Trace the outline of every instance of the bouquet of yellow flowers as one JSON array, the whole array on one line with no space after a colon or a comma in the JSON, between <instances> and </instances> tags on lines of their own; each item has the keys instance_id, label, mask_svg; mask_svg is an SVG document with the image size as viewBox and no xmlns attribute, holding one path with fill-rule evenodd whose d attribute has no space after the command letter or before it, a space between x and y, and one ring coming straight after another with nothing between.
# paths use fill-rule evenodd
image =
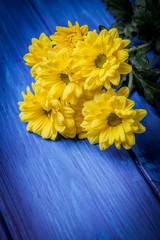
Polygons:
<instances>
[{"instance_id":1,"label":"bouquet of yellow flowers","mask_svg":"<svg viewBox=\"0 0 160 240\"><path fill-rule=\"evenodd\" d=\"M29 47L29 52L23 57L27 65L31 66L31 74L35 79L35 84L31 83L34 94L31 92L29 87L27 87L27 94L22 93L24 101L19 103L21 112L20 115L21 120L28 123L27 130L39 134L42 138L55 140L58 133L67 138L73 138L77 135L79 139L87 138L92 145L98 143L101 150L107 149L113 142L119 150L122 144L124 148L129 149L135 144L135 137L134 133L141 133L145 131L145 127L140 122L146 114L146 110L140 109L133 109L134 101L128 99L129 91L128 87L122 87L117 91L111 87L119 85L121 75L130 73L132 68L126 61L128 57L128 49L125 49L131 41L120 38L116 27L110 30L104 29L99 34L95 31L88 31L88 26L86 25L80 27L77 21L74 26L68 21L68 27L57 27L55 33L48 38L43 32L38 39L33 38L32 43Z\"/></svg>"}]
</instances>

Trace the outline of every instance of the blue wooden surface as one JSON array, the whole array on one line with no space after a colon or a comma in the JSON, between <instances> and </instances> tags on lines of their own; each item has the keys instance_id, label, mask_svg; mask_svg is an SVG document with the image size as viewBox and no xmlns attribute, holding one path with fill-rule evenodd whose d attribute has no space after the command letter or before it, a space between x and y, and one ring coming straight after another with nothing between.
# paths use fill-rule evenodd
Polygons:
<instances>
[{"instance_id":1,"label":"blue wooden surface","mask_svg":"<svg viewBox=\"0 0 160 240\"><path fill-rule=\"evenodd\" d=\"M51 1L47 0L35 1L16 1L9 0L0 2L0 73L1 79L0 100L0 115L1 119L0 132L1 141L0 148L1 159L0 174L1 197L0 202L1 208L7 222L6 226L2 225L0 236L5 239L9 234L5 228L8 224L8 229L15 239L121 239L159 239L160 233L160 205L155 195L136 165L129 153L125 149L118 150L112 147L102 153L97 146L91 146L87 140L79 141L62 139L61 141L54 142L45 140L36 135L26 131L26 124L22 123L18 117L19 113L17 102L23 99L21 94L32 81L29 71L29 67L25 66L23 58L32 37L38 37L42 31L48 35L55 30L56 25L66 26L69 19L73 24L77 19L80 24L88 24L91 31L100 24L109 27L114 20L110 14L106 12L104 4L100 0L88 1ZM155 164L159 165L159 148L160 138L158 134L159 128L159 111L152 108L135 92L131 96L136 102L136 108L147 108L148 114L143 123L147 129L146 133L136 136L137 144L133 149L140 163L149 168L148 173L150 169L157 187L159 187ZM152 160L152 168L147 164Z\"/></svg>"}]
</instances>

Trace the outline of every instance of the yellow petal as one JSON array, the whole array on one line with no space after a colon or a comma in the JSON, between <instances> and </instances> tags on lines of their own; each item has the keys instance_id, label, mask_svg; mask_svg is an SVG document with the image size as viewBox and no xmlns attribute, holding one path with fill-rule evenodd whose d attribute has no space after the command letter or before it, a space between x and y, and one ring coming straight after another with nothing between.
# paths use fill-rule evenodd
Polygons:
<instances>
[{"instance_id":1,"label":"yellow petal","mask_svg":"<svg viewBox=\"0 0 160 240\"><path fill-rule=\"evenodd\" d=\"M120 76L119 71L116 71L114 77L110 78L109 79L111 83L115 86L118 86L120 81Z\"/></svg>"},{"instance_id":2,"label":"yellow petal","mask_svg":"<svg viewBox=\"0 0 160 240\"><path fill-rule=\"evenodd\" d=\"M138 127L138 130L134 132L137 133L142 133L146 131L146 129L141 123L137 123Z\"/></svg>"},{"instance_id":3,"label":"yellow petal","mask_svg":"<svg viewBox=\"0 0 160 240\"><path fill-rule=\"evenodd\" d=\"M76 83L74 90L75 95L79 98L82 94L83 92L82 87L81 87L77 84Z\"/></svg>"},{"instance_id":4,"label":"yellow petal","mask_svg":"<svg viewBox=\"0 0 160 240\"><path fill-rule=\"evenodd\" d=\"M103 29L100 33L100 35L103 39L104 38L108 35L108 33L107 29Z\"/></svg>"},{"instance_id":5,"label":"yellow petal","mask_svg":"<svg viewBox=\"0 0 160 240\"><path fill-rule=\"evenodd\" d=\"M46 120L45 126L43 128L41 134L42 138L45 138L46 139L50 137L52 124L51 122Z\"/></svg>"},{"instance_id":6,"label":"yellow petal","mask_svg":"<svg viewBox=\"0 0 160 240\"><path fill-rule=\"evenodd\" d=\"M63 92L65 88L66 84L61 81L57 82L56 84L54 84L49 93L52 97L57 98L61 97L63 94Z\"/></svg>"},{"instance_id":7,"label":"yellow petal","mask_svg":"<svg viewBox=\"0 0 160 240\"><path fill-rule=\"evenodd\" d=\"M93 137L88 137L88 139L90 143L91 144L93 144L91 145L95 144L99 142L99 136L98 135Z\"/></svg>"},{"instance_id":8,"label":"yellow petal","mask_svg":"<svg viewBox=\"0 0 160 240\"><path fill-rule=\"evenodd\" d=\"M99 137L99 141L100 143L104 143L109 141L109 136L111 129L111 127L107 127L109 128L102 130Z\"/></svg>"},{"instance_id":9,"label":"yellow petal","mask_svg":"<svg viewBox=\"0 0 160 240\"><path fill-rule=\"evenodd\" d=\"M115 146L117 149L121 149L121 145L120 141L115 141Z\"/></svg>"},{"instance_id":10,"label":"yellow petal","mask_svg":"<svg viewBox=\"0 0 160 240\"><path fill-rule=\"evenodd\" d=\"M100 86L101 86L102 82L101 84L100 80L98 84L97 85L96 78L92 77L88 77L90 78L87 78L84 84L84 89L89 91L94 90Z\"/></svg>"},{"instance_id":11,"label":"yellow petal","mask_svg":"<svg viewBox=\"0 0 160 240\"><path fill-rule=\"evenodd\" d=\"M123 96L128 97L129 93L129 88L127 87L124 87L120 88L120 89L117 93L118 96Z\"/></svg>"},{"instance_id":12,"label":"yellow petal","mask_svg":"<svg viewBox=\"0 0 160 240\"><path fill-rule=\"evenodd\" d=\"M72 93L74 89L74 83L71 82L67 84L64 90L63 95L63 99L65 99L66 100L71 93L72 95Z\"/></svg>"},{"instance_id":13,"label":"yellow petal","mask_svg":"<svg viewBox=\"0 0 160 240\"><path fill-rule=\"evenodd\" d=\"M126 143L122 143L123 147L127 150L131 149L132 145L130 145L125 142Z\"/></svg>"},{"instance_id":14,"label":"yellow petal","mask_svg":"<svg viewBox=\"0 0 160 240\"><path fill-rule=\"evenodd\" d=\"M126 143L131 146L134 145L135 145L135 136L132 132L132 134L126 134Z\"/></svg>"},{"instance_id":15,"label":"yellow petal","mask_svg":"<svg viewBox=\"0 0 160 240\"><path fill-rule=\"evenodd\" d=\"M68 20L68 25L71 29L73 27L72 23Z\"/></svg>"},{"instance_id":16,"label":"yellow petal","mask_svg":"<svg viewBox=\"0 0 160 240\"><path fill-rule=\"evenodd\" d=\"M55 140L57 136L57 130L54 134L53 132L50 138L51 140Z\"/></svg>"},{"instance_id":17,"label":"yellow petal","mask_svg":"<svg viewBox=\"0 0 160 240\"><path fill-rule=\"evenodd\" d=\"M114 142L115 138L116 133L115 135L116 127L112 127L110 132L109 139L109 143L111 146Z\"/></svg>"},{"instance_id":18,"label":"yellow petal","mask_svg":"<svg viewBox=\"0 0 160 240\"><path fill-rule=\"evenodd\" d=\"M80 28L83 36L84 35L88 32L88 25L84 25Z\"/></svg>"},{"instance_id":19,"label":"yellow petal","mask_svg":"<svg viewBox=\"0 0 160 240\"><path fill-rule=\"evenodd\" d=\"M61 125L64 125L64 117L61 112L57 112L57 116L56 114L57 119L56 117L58 123Z\"/></svg>"},{"instance_id":20,"label":"yellow petal","mask_svg":"<svg viewBox=\"0 0 160 240\"><path fill-rule=\"evenodd\" d=\"M45 38L46 35L44 34L46 33L41 33L41 34L39 38L40 41L44 40L42 39Z\"/></svg>"},{"instance_id":21,"label":"yellow petal","mask_svg":"<svg viewBox=\"0 0 160 240\"><path fill-rule=\"evenodd\" d=\"M31 39L32 45L34 45L38 43L38 39L34 38Z\"/></svg>"},{"instance_id":22,"label":"yellow petal","mask_svg":"<svg viewBox=\"0 0 160 240\"><path fill-rule=\"evenodd\" d=\"M125 50L121 50L117 51L117 53L115 55L119 60L121 62L125 61L128 57L129 55L128 56L128 51L126 48Z\"/></svg>"},{"instance_id":23,"label":"yellow petal","mask_svg":"<svg viewBox=\"0 0 160 240\"><path fill-rule=\"evenodd\" d=\"M121 45L122 41L122 39L120 38L116 38L114 41L114 51L118 50Z\"/></svg>"},{"instance_id":24,"label":"yellow petal","mask_svg":"<svg viewBox=\"0 0 160 240\"><path fill-rule=\"evenodd\" d=\"M118 141L119 141L120 137L121 130L121 126L119 124L116 128L115 135L115 140Z\"/></svg>"},{"instance_id":25,"label":"yellow petal","mask_svg":"<svg viewBox=\"0 0 160 240\"><path fill-rule=\"evenodd\" d=\"M99 143L99 146L100 150L104 150L108 148L110 146L108 142L106 143Z\"/></svg>"},{"instance_id":26,"label":"yellow petal","mask_svg":"<svg viewBox=\"0 0 160 240\"><path fill-rule=\"evenodd\" d=\"M56 119L54 122L54 126L56 130L60 133L63 133L66 127L63 125L59 124L59 121L58 123Z\"/></svg>"},{"instance_id":27,"label":"yellow petal","mask_svg":"<svg viewBox=\"0 0 160 240\"><path fill-rule=\"evenodd\" d=\"M128 64L124 62L121 62L119 68L120 75L121 74L128 74L132 69L131 65Z\"/></svg>"},{"instance_id":28,"label":"yellow petal","mask_svg":"<svg viewBox=\"0 0 160 240\"><path fill-rule=\"evenodd\" d=\"M91 40L89 41L93 42L97 39L98 35L96 31L97 30L92 30L94 31L89 31L88 34L88 39L86 40Z\"/></svg>"},{"instance_id":29,"label":"yellow petal","mask_svg":"<svg viewBox=\"0 0 160 240\"><path fill-rule=\"evenodd\" d=\"M91 125L92 128L101 128L105 127L106 123L107 122L102 119L96 119L94 120L93 121Z\"/></svg>"},{"instance_id":30,"label":"yellow petal","mask_svg":"<svg viewBox=\"0 0 160 240\"><path fill-rule=\"evenodd\" d=\"M121 142L124 142L125 140L125 135L122 125L120 125L120 138Z\"/></svg>"},{"instance_id":31,"label":"yellow petal","mask_svg":"<svg viewBox=\"0 0 160 240\"><path fill-rule=\"evenodd\" d=\"M109 30L109 32L113 38L119 38L118 30L115 28L113 28Z\"/></svg>"},{"instance_id":32,"label":"yellow petal","mask_svg":"<svg viewBox=\"0 0 160 240\"><path fill-rule=\"evenodd\" d=\"M78 134L78 139L83 139L87 138L87 132L83 132Z\"/></svg>"},{"instance_id":33,"label":"yellow petal","mask_svg":"<svg viewBox=\"0 0 160 240\"><path fill-rule=\"evenodd\" d=\"M124 132L128 133L132 131L132 127L130 125L127 121L126 122L124 118L122 121L122 125L124 130Z\"/></svg>"},{"instance_id":34,"label":"yellow petal","mask_svg":"<svg viewBox=\"0 0 160 240\"><path fill-rule=\"evenodd\" d=\"M131 40L125 39L123 39L121 45L121 49L124 48L129 45L130 41Z\"/></svg>"},{"instance_id":35,"label":"yellow petal","mask_svg":"<svg viewBox=\"0 0 160 240\"><path fill-rule=\"evenodd\" d=\"M71 128L75 126L75 122L73 118L67 118L66 120L66 124L68 128Z\"/></svg>"},{"instance_id":36,"label":"yellow petal","mask_svg":"<svg viewBox=\"0 0 160 240\"><path fill-rule=\"evenodd\" d=\"M135 115L136 120L140 121L146 116L147 112L146 110L142 109L136 109L136 117Z\"/></svg>"},{"instance_id":37,"label":"yellow petal","mask_svg":"<svg viewBox=\"0 0 160 240\"><path fill-rule=\"evenodd\" d=\"M127 110L127 111L131 109L131 107L132 109L135 104L135 102L129 99L126 99L126 103L125 110Z\"/></svg>"}]
</instances>

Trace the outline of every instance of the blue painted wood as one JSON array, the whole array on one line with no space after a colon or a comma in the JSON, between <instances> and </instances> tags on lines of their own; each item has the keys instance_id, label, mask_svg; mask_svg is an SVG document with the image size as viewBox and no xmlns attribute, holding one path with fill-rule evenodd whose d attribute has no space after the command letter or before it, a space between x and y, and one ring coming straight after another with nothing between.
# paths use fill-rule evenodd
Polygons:
<instances>
[{"instance_id":1,"label":"blue painted wood","mask_svg":"<svg viewBox=\"0 0 160 240\"><path fill-rule=\"evenodd\" d=\"M145 177L149 177L149 182L151 179L151 186L152 186L157 189L155 191L159 190L159 197L160 195L160 186L159 188L160 180L160 134L159 136L160 128L160 105L157 101L157 104L158 108L156 109L149 105L145 100L145 99L140 96L139 96L137 92L133 92L131 96L131 98L136 102L135 107L139 108L143 108L147 110L147 116L142 120L142 124L147 127L146 128L146 132L142 136L141 134L136 136L136 144L132 149L136 155L139 163L138 165L139 165L143 173L147 173Z\"/></svg>"},{"instance_id":2,"label":"blue painted wood","mask_svg":"<svg viewBox=\"0 0 160 240\"><path fill-rule=\"evenodd\" d=\"M153 181L158 182L160 182L160 162L152 162L154 163L150 162L147 162L143 164L144 167L151 177Z\"/></svg>"},{"instance_id":3,"label":"blue painted wood","mask_svg":"<svg viewBox=\"0 0 160 240\"><path fill-rule=\"evenodd\" d=\"M87 140L80 141L65 139L55 142L45 140L36 135L26 131L26 124L22 123L18 116L19 112L17 102L23 99L20 93L32 80L28 69L24 64L22 57L25 53L32 37L38 37L41 32L49 33L49 25L45 26L48 21L52 23L54 31L56 25L63 25L69 19L73 22L78 19L81 24L88 24L92 29L99 25L99 20L102 25L111 18L106 12L102 2L95 0L91 3L85 1L77 2L71 0L66 2L58 1L37 1L35 6L29 1L10 1L0 1L0 16L4 20L0 22L1 27L0 40L0 72L1 76L0 103L0 116L1 120L0 131L1 140L0 145L0 191L1 195L0 202L1 207L15 239L123 239L159 239L160 233L160 204L141 174L127 151L123 149L119 151L113 147L103 152L99 150L97 146L91 146Z\"/></svg>"},{"instance_id":4,"label":"blue painted wood","mask_svg":"<svg viewBox=\"0 0 160 240\"><path fill-rule=\"evenodd\" d=\"M146 132L143 134L137 134L136 138L136 142L137 144L133 147L133 151L137 154L138 160L142 163L148 161L156 162L160 162L160 146L159 148L160 142L160 134L159 136L160 128L160 105L157 101L158 109L153 108L152 106L147 103L145 99L138 95L136 91L131 95L131 99L135 100L135 107L139 108L143 108L147 110L147 114L145 118L142 120L142 124L146 126Z\"/></svg>"},{"instance_id":5,"label":"blue painted wood","mask_svg":"<svg viewBox=\"0 0 160 240\"><path fill-rule=\"evenodd\" d=\"M8 226L5 218L2 212L0 210L0 239L5 240L10 240L14 239L14 238L11 233L10 230L9 226Z\"/></svg>"},{"instance_id":6,"label":"blue painted wood","mask_svg":"<svg viewBox=\"0 0 160 240\"><path fill-rule=\"evenodd\" d=\"M155 182L155 184L156 186L160 193L160 183L159 182Z\"/></svg>"},{"instance_id":7,"label":"blue painted wood","mask_svg":"<svg viewBox=\"0 0 160 240\"><path fill-rule=\"evenodd\" d=\"M56 30L56 26L68 26L68 24L67 23L69 19L73 24L76 20L77 21L82 25L88 24L87 25L89 26L89 30L98 29L99 24L104 25L109 29L110 25L115 21L112 15L108 12L107 13L105 5L102 1L96 0L89 1L81 0L76 1L72 0L66 1L61 0L55 1L48 0L44 1L34 0L36 1L30 0L30 1L32 5L37 11L42 18L42 19L45 23L52 33Z\"/></svg>"}]
</instances>

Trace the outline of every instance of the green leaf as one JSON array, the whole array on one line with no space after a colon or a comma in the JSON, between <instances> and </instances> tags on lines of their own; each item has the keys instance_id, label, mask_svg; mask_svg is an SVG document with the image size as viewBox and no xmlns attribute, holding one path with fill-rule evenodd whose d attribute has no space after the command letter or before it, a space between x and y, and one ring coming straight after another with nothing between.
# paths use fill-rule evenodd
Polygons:
<instances>
[{"instance_id":1,"label":"green leaf","mask_svg":"<svg viewBox=\"0 0 160 240\"><path fill-rule=\"evenodd\" d=\"M147 70L142 70L142 75L144 79L149 79L149 82L155 82L159 79L160 75L160 71L157 69L151 70L153 69L149 69Z\"/></svg>"},{"instance_id":2,"label":"green leaf","mask_svg":"<svg viewBox=\"0 0 160 240\"><path fill-rule=\"evenodd\" d=\"M140 94L145 97L148 102L153 106L156 107L155 103L155 99L156 100L160 101L160 83L158 82L157 81L160 76L160 71L156 69L155 70L151 70L149 67L149 63L147 55L142 49L136 49L136 50L130 53L129 60L132 66L133 72L133 76L134 84L136 89L139 93Z\"/></svg>"},{"instance_id":3,"label":"green leaf","mask_svg":"<svg viewBox=\"0 0 160 240\"><path fill-rule=\"evenodd\" d=\"M143 70L142 72L138 72L135 68L133 71L134 77L134 82L137 90L141 95L145 97L148 102L153 106L156 107L155 103L155 99L156 100L160 101L160 83L156 81L160 75L160 71L156 70L152 70L148 69L149 70ZM151 79L151 75L152 73L154 77L152 78Z\"/></svg>"},{"instance_id":4,"label":"green leaf","mask_svg":"<svg viewBox=\"0 0 160 240\"><path fill-rule=\"evenodd\" d=\"M135 51L129 55L130 59L131 65L139 71L141 71L145 69L148 69L148 63L149 63L147 55L142 49L139 49Z\"/></svg>"},{"instance_id":5,"label":"green leaf","mask_svg":"<svg viewBox=\"0 0 160 240\"><path fill-rule=\"evenodd\" d=\"M125 21L131 19L132 11L132 7L130 2L128 1L130 0L103 0L103 1L106 5L107 6L106 8L110 13L114 15L114 18L118 19L116 20L121 20Z\"/></svg>"},{"instance_id":6,"label":"green leaf","mask_svg":"<svg viewBox=\"0 0 160 240\"><path fill-rule=\"evenodd\" d=\"M135 0L134 3L134 13L132 17L132 23L133 27L137 33L139 39L149 42L150 40L152 43L154 49L155 47L155 50L160 52L160 19L159 15L160 11L160 1L158 0Z\"/></svg>"}]
</instances>

